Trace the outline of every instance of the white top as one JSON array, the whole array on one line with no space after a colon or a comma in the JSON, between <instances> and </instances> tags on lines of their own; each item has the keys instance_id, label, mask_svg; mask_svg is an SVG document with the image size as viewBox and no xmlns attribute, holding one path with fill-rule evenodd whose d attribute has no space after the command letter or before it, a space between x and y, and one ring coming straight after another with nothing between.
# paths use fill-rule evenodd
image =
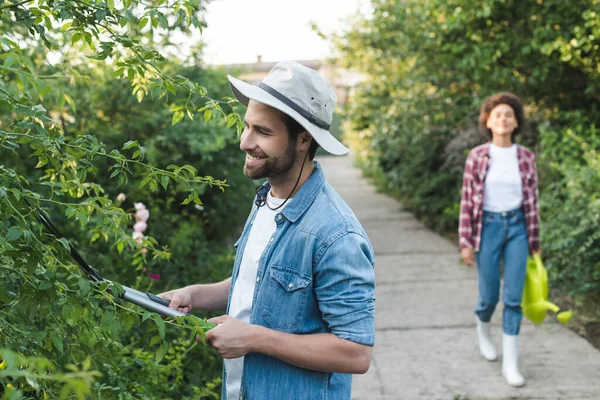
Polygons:
<instances>
[{"instance_id":1,"label":"white top","mask_svg":"<svg viewBox=\"0 0 600 400\"><path fill-rule=\"evenodd\" d=\"M248 236L247 242L245 246L237 278L233 290L228 315L245 322L249 324L255 286L258 279L257 274L258 264L263 252L276 229L275 217L290 203L291 199L282 207L275 211L269 209L267 205L276 208L286 200L271 197L270 190L267 199L267 204L259 209ZM227 399L238 399L240 395L241 380L243 369L244 357L232 359L224 359L224 366L227 373L226 383Z\"/></svg>"},{"instance_id":2,"label":"white top","mask_svg":"<svg viewBox=\"0 0 600 400\"><path fill-rule=\"evenodd\" d=\"M517 147L515 143L509 147L500 147L490 143L489 149L490 159L489 170L485 178L483 211L502 212L514 210L520 208L523 202L522 183L518 162L517 151Z\"/></svg>"}]
</instances>

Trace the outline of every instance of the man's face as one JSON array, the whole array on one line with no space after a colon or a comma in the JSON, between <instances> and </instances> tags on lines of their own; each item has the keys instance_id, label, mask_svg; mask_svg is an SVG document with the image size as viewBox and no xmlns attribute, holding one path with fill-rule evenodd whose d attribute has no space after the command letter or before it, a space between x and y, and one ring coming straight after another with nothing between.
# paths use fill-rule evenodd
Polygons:
<instances>
[{"instance_id":1,"label":"man's face","mask_svg":"<svg viewBox=\"0 0 600 400\"><path fill-rule=\"evenodd\" d=\"M241 136L240 149L246 153L244 168L244 174L251 179L258 179L275 177L284 175L290 171L296 162L297 155L295 143L290 142L287 128L284 122L284 116L280 111L250 99L244 119L245 128Z\"/></svg>"}]
</instances>

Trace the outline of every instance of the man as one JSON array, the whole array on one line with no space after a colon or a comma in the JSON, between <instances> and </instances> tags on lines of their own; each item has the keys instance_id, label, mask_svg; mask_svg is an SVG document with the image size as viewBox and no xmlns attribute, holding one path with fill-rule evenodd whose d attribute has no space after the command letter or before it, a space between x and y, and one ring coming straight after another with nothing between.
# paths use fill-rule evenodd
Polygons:
<instances>
[{"instance_id":1,"label":"man","mask_svg":"<svg viewBox=\"0 0 600 400\"><path fill-rule=\"evenodd\" d=\"M187 313L193 309L212 310L227 310L227 314L210 320L218 326L206 333L206 341L224 357L223 399L350 399L352 374L365 373L370 366L374 341L374 254L366 234L351 210L325 180L319 163L312 161L318 146L333 154L345 154L348 150L328 132L337 98L330 85L316 72L295 62L280 62L256 87L229 76L232 90L237 99L247 107L240 147L246 154L244 174L252 179L268 179L257 190L255 202L240 238L235 245L237 253L231 278L216 284L194 285L161 294L170 301L171 308Z\"/></svg>"}]
</instances>

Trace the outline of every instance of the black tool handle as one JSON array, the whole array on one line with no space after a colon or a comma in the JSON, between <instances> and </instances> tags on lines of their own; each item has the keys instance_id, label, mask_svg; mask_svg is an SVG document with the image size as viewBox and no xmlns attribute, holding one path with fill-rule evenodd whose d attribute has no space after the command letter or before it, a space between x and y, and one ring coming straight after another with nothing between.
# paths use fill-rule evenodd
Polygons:
<instances>
[{"instance_id":1,"label":"black tool handle","mask_svg":"<svg viewBox=\"0 0 600 400\"><path fill-rule=\"evenodd\" d=\"M164 306L168 307L170 303L170 300L163 298L160 297L150 293L146 293L146 294L149 298L151 300Z\"/></svg>"}]
</instances>

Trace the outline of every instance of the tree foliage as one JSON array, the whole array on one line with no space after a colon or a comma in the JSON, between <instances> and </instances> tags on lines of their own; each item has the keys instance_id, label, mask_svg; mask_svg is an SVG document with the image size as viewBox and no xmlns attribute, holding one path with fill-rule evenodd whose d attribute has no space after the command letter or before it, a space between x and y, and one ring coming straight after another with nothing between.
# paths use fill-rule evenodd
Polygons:
<instances>
[{"instance_id":1,"label":"tree foliage","mask_svg":"<svg viewBox=\"0 0 600 400\"><path fill-rule=\"evenodd\" d=\"M141 290L161 291L199 281L223 280L231 266L232 252L226 245L247 210L252 191L239 166L236 129L241 129L224 74L193 66L201 62L193 48L187 60L168 61L162 53L173 50L173 39L202 28L202 4L197 0L44 0L18 1L0 0L0 397L5 398L169 398L216 398L220 381L220 358L193 338L204 333L202 319L188 318L188 322L165 320L118 301L118 283L107 293L110 282L92 284L71 261L65 241L54 238L37 222L35 210L28 203L42 207L88 261L106 277ZM131 237L134 202L143 202L149 209L148 233L140 244ZM127 200L117 200L119 192L126 194ZM211 171L215 178L198 171Z\"/></svg>"},{"instance_id":2,"label":"tree foliage","mask_svg":"<svg viewBox=\"0 0 600 400\"><path fill-rule=\"evenodd\" d=\"M415 211L431 226L443 232L456 232L461 177L467 150L487 140L477 130L477 113L484 98L498 91L511 91L524 98L531 128L518 140L536 151L541 182L542 227L542 247L555 289L561 289L581 299L599 301L600 283L600 239L596 227L600 214L598 208L599 145L598 134L600 111L600 2L596 0L561 1L557 0L372 0L373 15L356 15L349 30L335 38L343 63L364 73L368 79L354 94L347 111L347 137L367 173L377 178L382 186L400 196L407 207Z\"/></svg>"}]
</instances>

